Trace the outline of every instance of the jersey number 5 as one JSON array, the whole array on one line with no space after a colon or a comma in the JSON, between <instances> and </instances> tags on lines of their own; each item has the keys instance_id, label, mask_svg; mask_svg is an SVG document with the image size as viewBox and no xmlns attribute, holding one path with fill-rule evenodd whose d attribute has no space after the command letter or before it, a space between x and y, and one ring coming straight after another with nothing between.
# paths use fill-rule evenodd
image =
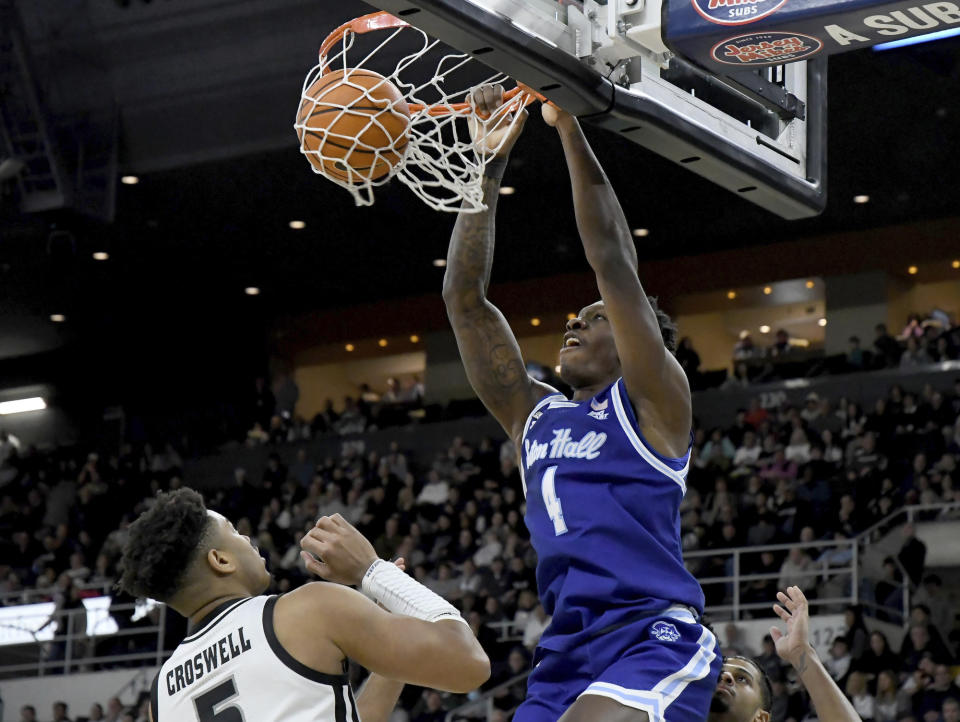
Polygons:
<instances>
[{"instance_id":1,"label":"jersey number 5","mask_svg":"<svg viewBox=\"0 0 960 722\"><path fill-rule=\"evenodd\" d=\"M212 689L195 697L193 701L199 722L244 722L244 717L239 707L235 705L222 706L223 703L237 696L238 693L232 676ZM214 711L217 706L222 708L218 711Z\"/></svg>"},{"instance_id":2,"label":"jersey number 5","mask_svg":"<svg viewBox=\"0 0 960 722\"><path fill-rule=\"evenodd\" d=\"M541 491L546 509L549 517L554 524L555 535L559 536L567 532L568 530L563 517L562 505L557 495L555 485L555 478L557 466L551 466L546 469L541 480Z\"/></svg>"}]
</instances>

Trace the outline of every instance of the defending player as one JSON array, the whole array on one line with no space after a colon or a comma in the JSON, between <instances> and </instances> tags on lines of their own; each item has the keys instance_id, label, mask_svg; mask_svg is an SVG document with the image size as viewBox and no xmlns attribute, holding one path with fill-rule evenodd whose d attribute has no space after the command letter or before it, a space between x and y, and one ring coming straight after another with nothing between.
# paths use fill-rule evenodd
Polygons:
<instances>
[{"instance_id":1,"label":"defending player","mask_svg":"<svg viewBox=\"0 0 960 722\"><path fill-rule=\"evenodd\" d=\"M486 298L494 245L494 219L499 183L524 118L512 128L474 129L475 142L492 148L508 133L498 156L487 165L483 186L488 212L458 216L448 253L443 295L469 379L479 397L518 446L527 504L525 520L538 556L537 579L542 603L553 619L536 652L527 698L514 717L519 722L590 721L687 722L706 719L722 662L714 635L697 622L703 606L703 590L682 564L678 508L683 497L690 453L691 397L685 374L673 355L677 329L640 287L632 235L614 194L573 116L544 105L544 119L559 130L571 176L577 223L587 259L595 273L602 300L586 307L568 325L560 355L561 377L575 390L571 400L527 376L517 342L503 316ZM501 104L502 88L486 85L474 91L473 102L480 111L492 112Z\"/></svg>"},{"instance_id":2,"label":"defending player","mask_svg":"<svg viewBox=\"0 0 960 722\"><path fill-rule=\"evenodd\" d=\"M308 569L338 584L310 583L282 596L261 596L271 580L264 561L246 536L241 536L226 518L205 508L201 495L190 489L159 495L154 505L131 525L121 564L121 586L131 594L163 601L192 622L192 630L161 668L152 686L152 722L332 722L388 720L404 682L459 692L472 691L489 677L489 661L457 609L388 562L378 559L370 542L339 515L321 518L301 542ZM346 657L354 659L373 673L355 701L345 673ZM369 598L341 584L356 584L390 611L385 611Z\"/></svg>"},{"instance_id":3,"label":"defending player","mask_svg":"<svg viewBox=\"0 0 960 722\"><path fill-rule=\"evenodd\" d=\"M861 722L861 718L827 671L809 643L808 622L808 603L801 590L795 586L777 594L781 605L774 605L774 610L786 623L786 633L775 627L770 630L779 657L793 666L808 693L821 722ZM723 669L711 705L707 722L769 722L772 699L770 683L765 674L753 660L737 656L724 659Z\"/></svg>"}]
</instances>

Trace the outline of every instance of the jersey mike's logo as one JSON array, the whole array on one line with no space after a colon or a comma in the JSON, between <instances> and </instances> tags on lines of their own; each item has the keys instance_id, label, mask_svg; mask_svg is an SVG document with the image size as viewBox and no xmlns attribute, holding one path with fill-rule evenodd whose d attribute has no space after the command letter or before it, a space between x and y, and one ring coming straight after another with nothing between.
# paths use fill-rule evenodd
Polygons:
<instances>
[{"instance_id":1,"label":"jersey mike's logo","mask_svg":"<svg viewBox=\"0 0 960 722\"><path fill-rule=\"evenodd\" d=\"M815 37L798 33L771 31L771 32L746 34L733 37L716 44L711 50L712 58L721 63L737 66L751 65L756 66L780 64L796 61L814 55L822 49L823 43Z\"/></svg>"},{"instance_id":2,"label":"jersey mike's logo","mask_svg":"<svg viewBox=\"0 0 960 722\"><path fill-rule=\"evenodd\" d=\"M691 0L694 8L705 19L713 23L725 25L739 25L754 22L770 15L785 4L788 0Z\"/></svg>"},{"instance_id":3,"label":"jersey mike's logo","mask_svg":"<svg viewBox=\"0 0 960 722\"><path fill-rule=\"evenodd\" d=\"M657 640L668 642L674 642L679 640L681 635L674 624L662 621L658 621L651 627L651 633Z\"/></svg>"}]
</instances>

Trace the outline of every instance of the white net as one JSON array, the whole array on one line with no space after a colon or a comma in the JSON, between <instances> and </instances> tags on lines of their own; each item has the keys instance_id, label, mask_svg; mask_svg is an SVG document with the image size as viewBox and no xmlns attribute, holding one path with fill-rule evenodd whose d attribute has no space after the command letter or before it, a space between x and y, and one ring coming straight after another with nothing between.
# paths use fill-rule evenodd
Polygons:
<instances>
[{"instance_id":1,"label":"white net","mask_svg":"<svg viewBox=\"0 0 960 722\"><path fill-rule=\"evenodd\" d=\"M470 123L481 138L494 130L502 130L517 122L519 111L534 98L518 90L505 93L506 102L487 118L479 118L468 102L473 88L486 83L509 84L509 79L463 53L453 52L421 31L385 13L375 13L345 25L329 37L321 50L319 63L310 70L304 82L295 125L302 151L314 171L351 192L357 205L372 205L375 188L396 177L434 210L476 212L483 210L481 181L485 166L506 140L510 133L491 133L497 142L476 147L470 137Z\"/></svg>"}]
</instances>

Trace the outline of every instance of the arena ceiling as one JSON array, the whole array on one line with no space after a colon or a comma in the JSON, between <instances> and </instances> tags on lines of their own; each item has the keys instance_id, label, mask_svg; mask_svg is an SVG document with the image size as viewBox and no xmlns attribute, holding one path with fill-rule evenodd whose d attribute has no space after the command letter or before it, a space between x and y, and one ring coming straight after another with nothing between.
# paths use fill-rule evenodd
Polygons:
<instances>
[{"instance_id":1,"label":"arena ceiling","mask_svg":"<svg viewBox=\"0 0 960 722\"><path fill-rule=\"evenodd\" d=\"M347 193L312 174L298 151L292 124L303 76L315 61L318 44L329 28L372 9L359 2L310 0L19 0L35 83L50 117L61 124L114 112L118 121L117 174L137 174L138 185L117 185L112 223L67 209L23 214L9 182L0 198L0 357L23 356L78 338L86 349L175 363L185 354L222 353L240 337L251 340L277 315L439 292L442 273L431 261L444 254L453 218L428 211L400 184L383 190L373 208L356 209ZM598 131L589 133L634 226L651 229L638 243L641 255L658 258L767 243L841 230L878 227L918 219L960 215L960 38L885 52L861 51L830 59L828 208L821 217L801 222L785 222L631 144ZM505 179L517 192L501 199L495 280L519 280L583 270L559 143L551 130L532 117ZM50 324L52 313L64 313L67 323ZM95 250L110 253L108 261L93 261ZM288 228L291 219L306 222L303 231ZM868 204L852 203L858 193L871 196ZM245 296L248 285L261 289L260 296Z\"/></svg>"}]
</instances>

